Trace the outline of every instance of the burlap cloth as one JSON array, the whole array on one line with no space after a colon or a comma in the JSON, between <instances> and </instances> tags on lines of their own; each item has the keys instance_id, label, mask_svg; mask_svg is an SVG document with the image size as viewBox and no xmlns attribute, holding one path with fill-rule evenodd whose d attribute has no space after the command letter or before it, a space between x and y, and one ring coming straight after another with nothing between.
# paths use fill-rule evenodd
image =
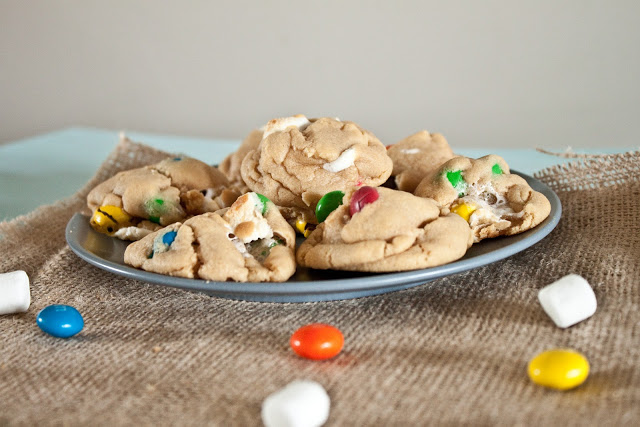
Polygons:
<instances>
[{"instance_id":1,"label":"burlap cloth","mask_svg":"<svg viewBox=\"0 0 640 427\"><path fill-rule=\"evenodd\" d=\"M0 316L0 424L47 425L261 425L260 406L266 396L295 379L314 379L325 387L333 402L328 425L420 425L451 424L602 425L637 424L640 419L640 220L640 151L541 171L537 176L557 192L565 209L557 230L534 247L493 265L445 278L405 291L346 301L298 304L254 303L221 299L121 278L91 266L77 258L65 244L64 228L72 214L83 209L88 189L118 171L157 161L166 155L145 146L125 142L117 147L88 185L74 196L0 225L0 272L25 269L31 278L32 303L28 313ZM536 300L538 289L569 273L582 274L593 286L600 306L592 318L566 330L555 327ZM565 346L584 352L593 367L586 383L571 392L558 392L533 385L525 374L528 361L539 351ZM337 358L319 363L298 358L289 348L288 341L294 329L311 322L328 322L340 328L346 337L345 349ZM54 302L73 305L84 315L85 328L78 336L65 340L46 336L35 324L36 313Z\"/></svg>"}]
</instances>

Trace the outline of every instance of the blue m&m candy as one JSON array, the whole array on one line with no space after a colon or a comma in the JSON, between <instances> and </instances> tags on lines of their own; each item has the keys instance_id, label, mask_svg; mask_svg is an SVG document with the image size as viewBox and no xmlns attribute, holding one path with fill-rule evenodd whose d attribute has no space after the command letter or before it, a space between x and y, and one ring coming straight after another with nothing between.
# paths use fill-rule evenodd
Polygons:
<instances>
[{"instance_id":1,"label":"blue m&m candy","mask_svg":"<svg viewBox=\"0 0 640 427\"><path fill-rule=\"evenodd\" d=\"M82 316L76 308L66 305L49 305L40 311L37 316L37 324L44 332L55 337L62 338L68 338L78 333L83 329L84 323Z\"/></svg>"}]
</instances>

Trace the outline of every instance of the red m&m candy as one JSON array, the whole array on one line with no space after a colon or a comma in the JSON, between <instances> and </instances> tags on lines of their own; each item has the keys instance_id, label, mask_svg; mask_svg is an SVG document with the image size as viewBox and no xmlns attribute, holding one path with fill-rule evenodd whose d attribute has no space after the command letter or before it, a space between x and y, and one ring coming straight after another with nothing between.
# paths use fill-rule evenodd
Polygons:
<instances>
[{"instance_id":1,"label":"red m&m candy","mask_svg":"<svg viewBox=\"0 0 640 427\"><path fill-rule=\"evenodd\" d=\"M343 347L344 343L344 337L340 330L330 325L318 323L303 326L293 333L290 339L290 345L294 352L300 356L308 359L319 360L329 359L339 354Z\"/></svg>"},{"instance_id":2,"label":"red m&m candy","mask_svg":"<svg viewBox=\"0 0 640 427\"><path fill-rule=\"evenodd\" d=\"M375 202L379 197L379 192L374 188L369 186L365 186L360 188L352 195L350 203L350 212L351 216L358 212L366 205Z\"/></svg>"}]
</instances>

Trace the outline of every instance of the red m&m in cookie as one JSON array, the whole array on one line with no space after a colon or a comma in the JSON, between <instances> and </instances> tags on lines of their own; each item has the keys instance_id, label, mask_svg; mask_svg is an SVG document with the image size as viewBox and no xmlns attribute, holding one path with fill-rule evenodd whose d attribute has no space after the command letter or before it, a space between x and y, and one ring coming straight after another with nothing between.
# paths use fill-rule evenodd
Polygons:
<instances>
[{"instance_id":1,"label":"red m&m in cookie","mask_svg":"<svg viewBox=\"0 0 640 427\"><path fill-rule=\"evenodd\" d=\"M365 186L360 188L352 195L350 203L350 213L352 217L356 213L360 212L365 205L375 202L379 198L379 194L377 190L373 187L369 186Z\"/></svg>"}]
</instances>

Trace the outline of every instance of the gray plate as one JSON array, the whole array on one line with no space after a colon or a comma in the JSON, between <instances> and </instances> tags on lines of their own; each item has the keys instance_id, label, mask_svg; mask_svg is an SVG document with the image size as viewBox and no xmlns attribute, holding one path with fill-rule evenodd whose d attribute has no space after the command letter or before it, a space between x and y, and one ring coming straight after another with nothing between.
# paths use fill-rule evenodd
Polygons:
<instances>
[{"instance_id":1,"label":"gray plate","mask_svg":"<svg viewBox=\"0 0 640 427\"><path fill-rule=\"evenodd\" d=\"M528 248L546 237L557 225L561 216L561 204L556 194L548 187L536 179L521 173L517 173L525 179L533 189L545 195L551 203L551 211L549 217L534 229L514 236L485 240L472 246L461 260L441 266L413 271L379 274L299 268L294 276L286 283L244 283L208 281L173 277L142 271L124 264L124 252L128 243L96 232L89 226L89 218L80 214L75 214L68 223L66 229L66 240L73 251L85 261L111 273L150 283L201 292L217 297L264 302L309 302L348 299L386 293L416 286L432 280L493 263Z\"/></svg>"}]
</instances>

